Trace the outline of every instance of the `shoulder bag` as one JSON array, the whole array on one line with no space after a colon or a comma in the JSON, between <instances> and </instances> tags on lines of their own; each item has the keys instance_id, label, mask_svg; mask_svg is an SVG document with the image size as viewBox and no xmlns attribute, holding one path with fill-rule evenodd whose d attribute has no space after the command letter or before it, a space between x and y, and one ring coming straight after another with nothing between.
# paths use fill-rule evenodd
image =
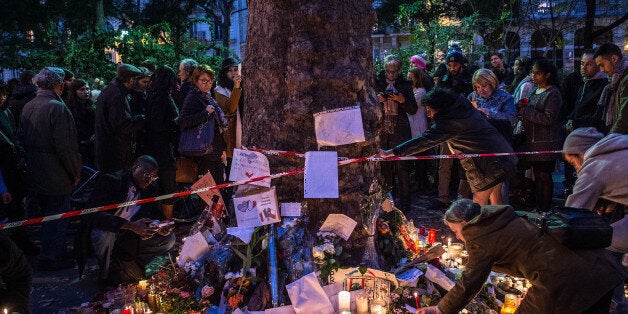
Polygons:
<instances>
[{"instance_id":1,"label":"shoulder bag","mask_svg":"<svg viewBox=\"0 0 628 314\"><path fill-rule=\"evenodd\" d=\"M178 150L182 156L203 156L209 154L212 150L212 145L214 137L215 123L214 117L212 116L205 122L193 128L187 129L182 129L180 133L180 138Z\"/></svg>"}]
</instances>

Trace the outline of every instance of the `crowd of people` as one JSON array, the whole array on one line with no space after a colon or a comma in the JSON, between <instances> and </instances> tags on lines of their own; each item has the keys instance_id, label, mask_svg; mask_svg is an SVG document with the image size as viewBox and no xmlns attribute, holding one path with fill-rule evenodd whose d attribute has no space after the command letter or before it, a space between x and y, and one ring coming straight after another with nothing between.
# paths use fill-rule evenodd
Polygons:
<instances>
[{"instance_id":1,"label":"crowd of people","mask_svg":"<svg viewBox=\"0 0 628 314\"><path fill-rule=\"evenodd\" d=\"M502 217L502 225L512 225L509 205L485 211L481 205L508 205L510 180L523 174L533 179L537 212L551 210L553 186L552 174L561 156L565 162L567 205L591 209L613 218L615 231L611 250L618 260L627 251L624 206L628 205L628 182L611 174L626 172L619 160L628 153L628 73L620 48L612 44L605 44L582 55L580 70L561 79L555 65L547 59L518 57L510 69L501 53L490 54L490 68L472 69L460 48L452 45L444 62L430 76L426 55L416 55L409 59L411 70L405 75L400 72L404 61L392 54L385 59L385 69L374 78L374 87L383 112L379 142L382 157L435 153L452 154L511 153L517 151L555 151L564 149L564 154L536 154L521 156L470 157L432 161L400 161L381 164L383 188L394 193L396 206L406 213L411 210L411 188L414 183L421 189L437 186L440 207L448 208L454 199L472 199L470 204L458 202L448 210L474 210L474 215L461 218L446 215L446 222L466 224L480 215ZM0 167L1 222L19 221L27 217L61 214L70 210L73 192L84 178L85 169L94 169L100 173L95 183L98 192L90 196L87 205L94 206L125 202L177 191L176 157L189 158L197 167L199 176L210 172L217 185L227 180L234 148L241 147L243 102L239 64L234 58L225 58L217 72L208 65L187 58L180 62L177 74L173 68L147 61L140 65L122 64L117 66L115 78L99 92L91 91L87 79L76 78L67 68L47 67L37 72L23 71L17 84L0 86L0 144L2 148ZM67 220L61 219L42 223L41 246L36 246L24 228L11 228L0 242L11 253L0 267L5 288L11 290L13 277L5 273L18 268L20 282L30 284L30 271L22 254L37 256L37 268L46 271L72 267L78 261L81 272L87 255L93 250L98 260L101 282L108 285L139 280L145 276L145 266L153 257L169 251L175 243L171 224L159 223L173 220L173 201L125 206L114 211L85 216L75 242L76 255L66 251ZM213 122L215 134L210 152L199 156L182 156L177 149L181 130L200 128L209 121ZM16 307L28 312L24 285L18 283L21 298L14 298ZM484 230L454 226L462 237L480 236ZM446 298L439 311L458 309L461 301ZM595 294L593 299L574 305L574 310L592 306L602 295ZM615 203L600 210L598 198ZM457 195L451 196L450 185L457 178ZM454 294L468 296L463 287ZM222 191L225 199L230 200L229 191ZM603 289L618 283L608 281Z\"/></svg>"}]
</instances>

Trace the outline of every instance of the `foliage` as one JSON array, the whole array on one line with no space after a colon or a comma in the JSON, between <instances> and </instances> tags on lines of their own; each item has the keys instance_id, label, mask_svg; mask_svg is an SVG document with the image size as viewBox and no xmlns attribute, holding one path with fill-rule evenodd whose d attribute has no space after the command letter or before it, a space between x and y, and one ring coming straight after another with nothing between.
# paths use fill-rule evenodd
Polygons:
<instances>
[{"instance_id":1,"label":"foliage","mask_svg":"<svg viewBox=\"0 0 628 314\"><path fill-rule=\"evenodd\" d=\"M342 238L332 232L318 232L316 244L312 249L312 253L315 265L318 265L319 277L324 284L328 283L329 277L342 266L342 261L344 261L350 257L348 253L344 252L341 244Z\"/></svg>"},{"instance_id":2,"label":"foliage","mask_svg":"<svg viewBox=\"0 0 628 314\"><path fill-rule=\"evenodd\" d=\"M180 268L175 263L162 267L151 279L151 289L159 293L161 298L161 305L163 309L169 313L175 313L186 314L190 311L199 311L210 307L212 303L208 300L214 294L214 288L207 286L202 288L200 293L197 297L196 289L196 284L193 280L191 275L187 273L185 269Z\"/></svg>"}]
</instances>

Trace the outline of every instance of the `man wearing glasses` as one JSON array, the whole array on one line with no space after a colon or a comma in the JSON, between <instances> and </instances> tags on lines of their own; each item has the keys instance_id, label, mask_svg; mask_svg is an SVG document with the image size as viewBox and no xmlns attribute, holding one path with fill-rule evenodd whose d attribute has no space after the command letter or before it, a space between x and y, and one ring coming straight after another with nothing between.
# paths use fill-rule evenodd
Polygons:
<instances>
[{"instance_id":1,"label":"man wearing glasses","mask_svg":"<svg viewBox=\"0 0 628 314\"><path fill-rule=\"evenodd\" d=\"M114 286L120 283L129 283L136 282L145 277L145 267L154 257L167 253L175 243L175 235L171 232L173 228L171 224L161 227L152 221L163 221L165 217L158 202L153 202L144 204L131 205L86 216L85 221L77 237L77 252L80 274L84 268L86 254L89 250L90 243L98 260L100 270L99 277L101 285ZM94 192L90 198L90 206L99 206L131 202L158 195L158 187L153 183L157 178L158 165L153 157L146 155L139 157L129 169L103 175L99 177L95 185Z\"/></svg>"},{"instance_id":2,"label":"man wearing glasses","mask_svg":"<svg viewBox=\"0 0 628 314\"><path fill-rule=\"evenodd\" d=\"M383 107L384 119L380 136L380 148L385 149L390 149L412 138L408 114L415 114L418 109L413 93L412 82L406 79L404 75L400 75L401 59L395 55L388 55L385 60L385 70L379 73L375 79L375 88L378 93L378 100ZM412 167L412 161L381 162L381 169L384 182L384 190L393 191L398 202L396 207L407 213L410 209L410 174Z\"/></svg>"},{"instance_id":3,"label":"man wearing glasses","mask_svg":"<svg viewBox=\"0 0 628 314\"><path fill-rule=\"evenodd\" d=\"M95 147L95 162L98 170L105 173L109 173L129 168L134 161L136 140L134 135L144 126L144 114L133 115L129 102L131 89L134 85L137 77L143 74L136 66L128 64L120 64L116 70L116 76L103 90L97 100L96 104Z\"/></svg>"}]
</instances>

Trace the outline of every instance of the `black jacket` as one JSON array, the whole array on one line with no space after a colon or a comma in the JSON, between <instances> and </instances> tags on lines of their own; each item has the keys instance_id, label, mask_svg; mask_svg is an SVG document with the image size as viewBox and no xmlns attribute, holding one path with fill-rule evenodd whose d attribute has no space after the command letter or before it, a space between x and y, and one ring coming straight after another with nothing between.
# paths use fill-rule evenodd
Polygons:
<instances>
[{"instance_id":1,"label":"black jacket","mask_svg":"<svg viewBox=\"0 0 628 314\"><path fill-rule=\"evenodd\" d=\"M439 144L446 142L455 154L494 153L513 152L512 148L500 133L496 130L482 113L474 108L466 98L459 96L453 105L440 109L434 117L434 124L421 135L399 145L393 149L395 155L402 156L413 155L422 152ZM518 160L516 156L506 156L502 157L466 157L459 160L465 170L470 186L474 192L484 190L501 181L513 170Z\"/></svg>"},{"instance_id":2,"label":"black jacket","mask_svg":"<svg viewBox=\"0 0 628 314\"><path fill-rule=\"evenodd\" d=\"M575 101L573 110L568 117L569 120L573 120L573 125L574 129L582 127L598 127L600 128L604 126L604 122L601 118L596 116L597 105L603 90L605 86L609 83L608 79L604 74L599 77L595 76L591 79L585 80L583 84L579 87L576 101Z\"/></svg>"},{"instance_id":3,"label":"black jacket","mask_svg":"<svg viewBox=\"0 0 628 314\"><path fill-rule=\"evenodd\" d=\"M8 107L16 118L16 127L19 127L19 118L23 109L23 107L37 95L37 86L32 84L26 84L17 86L12 93L11 97L7 101L7 105Z\"/></svg>"},{"instance_id":4,"label":"black jacket","mask_svg":"<svg viewBox=\"0 0 628 314\"><path fill-rule=\"evenodd\" d=\"M407 114L415 114L418 109L414 95L412 86L412 82L406 79L402 76L398 76L393 85L398 92L404 96L405 102L399 104L398 113L395 120L395 126L394 133L390 134L383 132L380 136L380 144L382 148L391 148L411 138L411 130ZM385 71L381 71L375 79L375 88L377 93L385 91L388 85L385 75Z\"/></svg>"},{"instance_id":5,"label":"black jacket","mask_svg":"<svg viewBox=\"0 0 628 314\"><path fill-rule=\"evenodd\" d=\"M120 232L120 228L127 220L121 217L115 216L115 212L119 209L115 208L110 210L98 212L83 216L82 222L75 240L75 251L79 268L79 274L82 274L85 264L86 257L91 253L91 233L92 229L98 229L117 233ZM130 170L123 170L113 173L99 175L95 181L93 188L94 193L91 193L88 204L89 208L122 203L126 201L127 195L132 179L132 175ZM149 218L155 220L161 220L165 219L158 202L150 202L142 205L137 213L130 220L135 221L144 218ZM139 199L147 198L157 196L159 191L154 182L145 189L140 191Z\"/></svg>"},{"instance_id":6,"label":"black jacket","mask_svg":"<svg viewBox=\"0 0 628 314\"><path fill-rule=\"evenodd\" d=\"M224 113L220 107L212 97L207 98L198 88L194 86L187 96L181 109L177 123L182 129L188 129L196 127L210 119L216 119L214 134L213 147L212 151L210 155L220 156L226 148L226 144L222 135L221 137L222 130L227 129L227 121ZM214 108L214 112L210 114L206 111L207 105L212 105Z\"/></svg>"},{"instance_id":7,"label":"black jacket","mask_svg":"<svg viewBox=\"0 0 628 314\"><path fill-rule=\"evenodd\" d=\"M469 75L466 68L463 68L459 74L455 76L451 76L450 71L442 77L438 83L438 87L450 89L454 90L457 94L461 94L465 96L473 91L471 80L471 75Z\"/></svg>"},{"instance_id":8,"label":"black jacket","mask_svg":"<svg viewBox=\"0 0 628 314\"><path fill-rule=\"evenodd\" d=\"M129 103L129 91L118 79L114 79L109 85L105 87L98 98L96 105L95 130L95 153L96 165L99 171L107 173L129 168L132 164L134 160L135 150L135 140L134 133L143 127L144 118L143 115L132 115Z\"/></svg>"}]
</instances>

